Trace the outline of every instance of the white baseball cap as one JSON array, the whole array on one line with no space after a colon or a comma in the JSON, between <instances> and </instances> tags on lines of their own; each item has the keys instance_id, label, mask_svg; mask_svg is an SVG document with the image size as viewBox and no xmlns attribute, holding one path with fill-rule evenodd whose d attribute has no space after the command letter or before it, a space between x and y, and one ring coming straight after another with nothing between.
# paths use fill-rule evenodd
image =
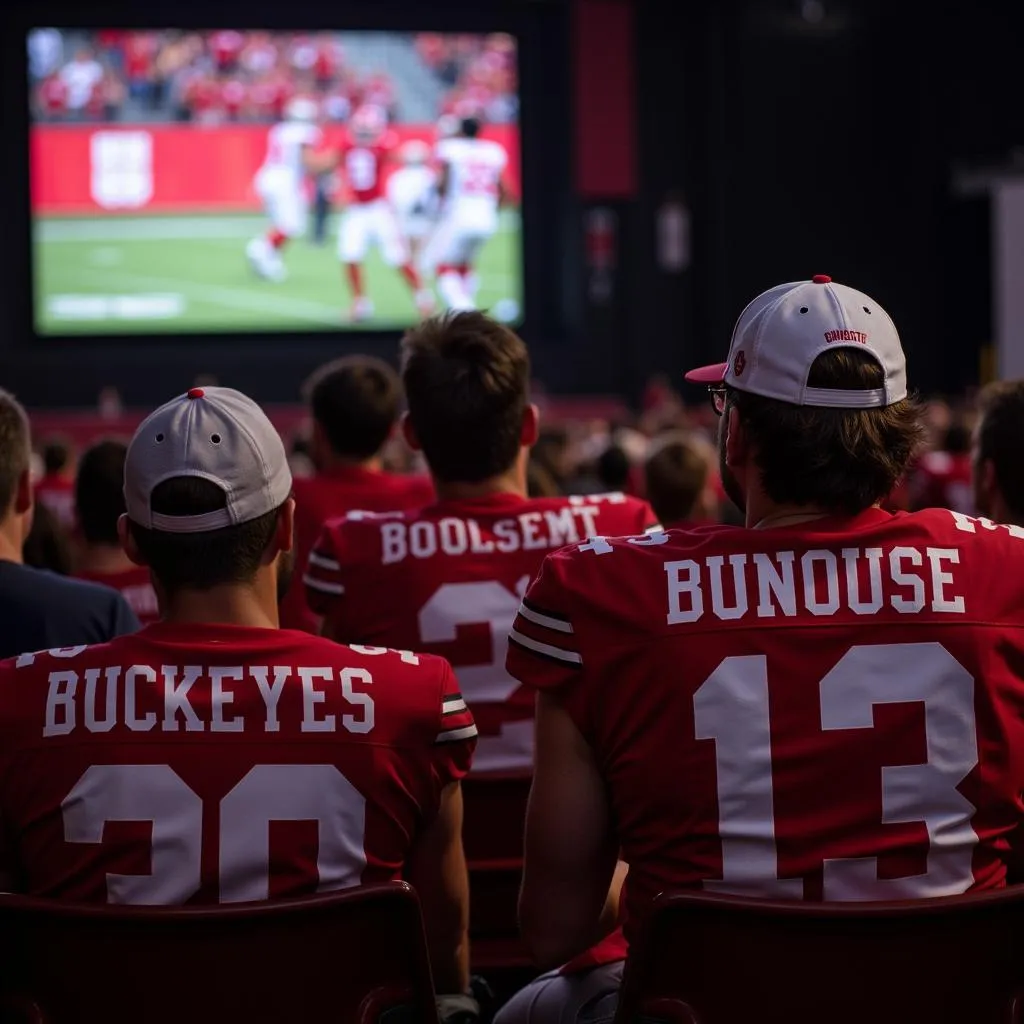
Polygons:
<instances>
[{"instance_id":1,"label":"white baseball cap","mask_svg":"<svg viewBox=\"0 0 1024 1024\"><path fill-rule=\"evenodd\" d=\"M124 474L124 493L128 518L145 528L174 533L206 532L248 522L280 507L292 493L292 478L284 445L278 432L257 403L234 389L210 386L193 388L152 412L136 430L127 451ZM170 515L152 511L151 495L160 483L177 477L201 477L222 488L227 499L224 508L196 515Z\"/></svg>"},{"instance_id":2,"label":"white baseball cap","mask_svg":"<svg viewBox=\"0 0 1024 1024\"><path fill-rule=\"evenodd\" d=\"M743 310L734 328L727 362L699 368L686 373L685 380L696 383L718 384L796 405L856 409L885 407L907 398L906 360L896 328L886 311L866 294L832 281L828 275L815 275L811 280L781 284L760 294ZM879 363L884 375L883 387L872 390L823 389L808 386L807 380L815 358L837 346L854 348L868 353Z\"/></svg>"}]
</instances>

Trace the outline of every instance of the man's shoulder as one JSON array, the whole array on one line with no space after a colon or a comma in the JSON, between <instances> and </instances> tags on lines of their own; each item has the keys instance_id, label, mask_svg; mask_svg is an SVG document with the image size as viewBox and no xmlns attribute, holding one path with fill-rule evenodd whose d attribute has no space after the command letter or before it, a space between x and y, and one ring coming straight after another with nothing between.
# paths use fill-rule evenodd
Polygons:
<instances>
[{"instance_id":1,"label":"man's shoulder","mask_svg":"<svg viewBox=\"0 0 1024 1024\"><path fill-rule=\"evenodd\" d=\"M27 603L38 603L50 608L91 610L97 608L107 609L121 600L120 595L116 589L103 583L66 576L47 570L21 565L14 576L17 599L23 605Z\"/></svg>"}]
</instances>

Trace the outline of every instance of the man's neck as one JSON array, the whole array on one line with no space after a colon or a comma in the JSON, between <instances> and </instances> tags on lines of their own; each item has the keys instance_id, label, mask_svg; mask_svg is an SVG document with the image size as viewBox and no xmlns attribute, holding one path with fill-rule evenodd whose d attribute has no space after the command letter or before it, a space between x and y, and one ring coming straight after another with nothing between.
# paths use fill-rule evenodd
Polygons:
<instances>
[{"instance_id":1,"label":"man's neck","mask_svg":"<svg viewBox=\"0 0 1024 1024\"><path fill-rule=\"evenodd\" d=\"M347 470L362 470L368 472L381 472L383 468L383 460L378 454L367 459L360 459L343 456L333 453L329 453L321 457L318 466L318 472L328 476L333 472L343 472Z\"/></svg>"},{"instance_id":2,"label":"man's neck","mask_svg":"<svg viewBox=\"0 0 1024 1024\"><path fill-rule=\"evenodd\" d=\"M479 482L456 482L433 479L435 492L439 502L471 501L503 494L508 494L525 498L528 494L526 483L518 471L514 470L507 473Z\"/></svg>"},{"instance_id":3,"label":"man's neck","mask_svg":"<svg viewBox=\"0 0 1024 1024\"><path fill-rule=\"evenodd\" d=\"M24 541L24 535L21 520L13 516L0 522L0 561L13 562L19 564L23 564L23 556L22 549Z\"/></svg>"},{"instance_id":4,"label":"man's neck","mask_svg":"<svg viewBox=\"0 0 1024 1024\"><path fill-rule=\"evenodd\" d=\"M86 573L109 574L120 573L132 569L134 565L119 544L106 543L93 543L85 546L80 552L78 558L78 570Z\"/></svg>"},{"instance_id":5,"label":"man's neck","mask_svg":"<svg viewBox=\"0 0 1024 1024\"><path fill-rule=\"evenodd\" d=\"M835 515L834 511L822 508L816 505L784 505L748 506L746 524L751 529L770 529L787 528ZM877 502L872 507L879 507Z\"/></svg>"},{"instance_id":6,"label":"man's neck","mask_svg":"<svg viewBox=\"0 0 1024 1024\"><path fill-rule=\"evenodd\" d=\"M162 601L162 621L177 624L225 625L274 629L280 628L277 601L273 597L273 590L261 585L227 584L203 591L182 589Z\"/></svg>"}]
</instances>

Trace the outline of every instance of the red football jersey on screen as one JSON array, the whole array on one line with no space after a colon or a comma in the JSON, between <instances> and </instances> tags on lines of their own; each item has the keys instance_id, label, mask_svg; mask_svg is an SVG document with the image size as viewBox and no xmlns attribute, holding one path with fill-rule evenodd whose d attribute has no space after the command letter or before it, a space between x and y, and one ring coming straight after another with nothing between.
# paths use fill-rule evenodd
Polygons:
<instances>
[{"instance_id":1,"label":"red football jersey on screen","mask_svg":"<svg viewBox=\"0 0 1024 1024\"><path fill-rule=\"evenodd\" d=\"M311 550L325 522L330 519L343 516L353 510L386 511L419 508L434 501L434 488L429 476L418 474L404 475L374 471L360 467L352 466L307 478L296 478L293 482L293 493L296 502L295 519L295 565L300 571L294 575L288 592L281 604L280 612L282 628L301 629L314 633L319 632L319 621L306 604L301 570L305 567Z\"/></svg>"},{"instance_id":2,"label":"red football jersey on screen","mask_svg":"<svg viewBox=\"0 0 1024 1024\"><path fill-rule=\"evenodd\" d=\"M851 519L808 522L792 529L744 530L712 526L573 546L549 556L516 617L508 651L509 673L531 687L558 691L601 766L629 875L626 884L627 938L650 900L661 891L690 887L784 899L865 900L938 896L1005 885L1011 833L1022 820L1024 780L1024 616L1019 588L1024 566L1024 530L939 510L893 515L874 508Z\"/></svg>"},{"instance_id":3,"label":"red football jersey on screen","mask_svg":"<svg viewBox=\"0 0 1024 1024\"><path fill-rule=\"evenodd\" d=\"M0 664L0 869L19 890L44 897L129 904L227 903L299 895L398 878L415 837L437 813L442 789L469 769L476 730L448 663L439 658L373 648L349 648L296 631L159 623L107 644L24 655Z\"/></svg>"},{"instance_id":4,"label":"red football jersey on screen","mask_svg":"<svg viewBox=\"0 0 1024 1024\"><path fill-rule=\"evenodd\" d=\"M361 144L349 138L341 145L341 168L353 203L369 203L384 197L386 180L385 164L397 147L397 137L388 131L376 142L369 144Z\"/></svg>"},{"instance_id":5,"label":"red football jersey on screen","mask_svg":"<svg viewBox=\"0 0 1024 1024\"><path fill-rule=\"evenodd\" d=\"M119 590L143 626L156 622L160 618L156 595L152 585L149 570L140 566L117 572L105 573L82 571L75 572L75 578L100 583Z\"/></svg>"},{"instance_id":6,"label":"red football jersey on screen","mask_svg":"<svg viewBox=\"0 0 1024 1024\"><path fill-rule=\"evenodd\" d=\"M523 594L548 551L599 533L638 533L656 523L650 507L642 501L617 493L582 497L528 499L505 493L469 501L439 503L416 512L377 516L356 514L327 524L312 553L306 576L308 601L315 612L325 615L330 635L352 642L396 645L443 655L451 662L482 734L474 763L478 771L531 768L533 695L520 689L504 668L508 632Z\"/></svg>"}]
</instances>

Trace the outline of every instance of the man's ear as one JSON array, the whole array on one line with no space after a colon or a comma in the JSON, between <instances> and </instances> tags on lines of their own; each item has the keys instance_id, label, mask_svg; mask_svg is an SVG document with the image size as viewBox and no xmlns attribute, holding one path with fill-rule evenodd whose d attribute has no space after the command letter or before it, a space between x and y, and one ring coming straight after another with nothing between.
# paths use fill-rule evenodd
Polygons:
<instances>
[{"instance_id":1,"label":"man's ear","mask_svg":"<svg viewBox=\"0 0 1024 1024\"><path fill-rule=\"evenodd\" d=\"M727 411L725 454L726 454L726 465L731 468L740 468L747 462L750 456L749 438L744 427L738 411L735 407L730 405Z\"/></svg>"},{"instance_id":2,"label":"man's ear","mask_svg":"<svg viewBox=\"0 0 1024 1024\"><path fill-rule=\"evenodd\" d=\"M295 502L294 498L289 498L279 510L274 538L274 547L276 552L287 552L292 550L294 546Z\"/></svg>"},{"instance_id":3,"label":"man's ear","mask_svg":"<svg viewBox=\"0 0 1024 1024\"><path fill-rule=\"evenodd\" d=\"M531 448L538 440L540 417L538 405L531 403L524 409L521 434L521 447Z\"/></svg>"},{"instance_id":4,"label":"man's ear","mask_svg":"<svg viewBox=\"0 0 1024 1024\"><path fill-rule=\"evenodd\" d=\"M993 460L986 458L979 462L977 476L979 495L984 501L985 509L992 510L996 496L1000 493Z\"/></svg>"},{"instance_id":5,"label":"man's ear","mask_svg":"<svg viewBox=\"0 0 1024 1024\"><path fill-rule=\"evenodd\" d=\"M30 469L26 468L19 476L14 496L14 514L22 515L30 511L34 503L34 489L33 489Z\"/></svg>"},{"instance_id":6,"label":"man's ear","mask_svg":"<svg viewBox=\"0 0 1024 1024\"><path fill-rule=\"evenodd\" d=\"M401 417L400 424L401 433L409 447L414 451L421 451L422 447L417 436L408 412L403 412Z\"/></svg>"},{"instance_id":7,"label":"man's ear","mask_svg":"<svg viewBox=\"0 0 1024 1024\"><path fill-rule=\"evenodd\" d=\"M119 517L117 525L118 535L122 548L131 562L140 566L147 566L146 561L139 548L132 533L127 515L123 513Z\"/></svg>"}]
</instances>

